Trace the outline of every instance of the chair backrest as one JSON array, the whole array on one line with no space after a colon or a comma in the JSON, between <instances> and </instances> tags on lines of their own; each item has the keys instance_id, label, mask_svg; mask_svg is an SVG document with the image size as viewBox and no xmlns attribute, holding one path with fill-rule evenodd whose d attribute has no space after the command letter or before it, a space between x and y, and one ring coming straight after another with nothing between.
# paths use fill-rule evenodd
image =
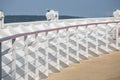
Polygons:
<instances>
[{"instance_id":1,"label":"chair backrest","mask_svg":"<svg viewBox=\"0 0 120 80\"><path fill-rule=\"evenodd\" d=\"M47 13L46 11L46 17L48 21L58 20L59 16L59 15L58 11L50 10L49 9Z\"/></svg>"},{"instance_id":2,"label":"chair backrest","mask_svg":"<svg viewBox=\"0 0 120 80\"><path fill-rule=\"evenodd\" d=\"M4 14L1 10L0 13L0 19L4 17Z\"/></svg>"},{"instance_id":3,"label":"chair backrest","mask_svg":"<svg viewBox=\"0 0 120 80\"><path fill-rule=\"evenodd\" d=\"M113 12L113 16L116 17L120 17L120 10L118 8L117 10Z\"/></svg>"},{"instance_id":4,"label":"chair backrest","mask_svg":"<svg viewBox=\"0 0 120 80\"><path fill-rule=\"evenodd\" d=\"M4 14L1 10L0 13L0 29L4 28Z\"/></svg>"}]
</instances>

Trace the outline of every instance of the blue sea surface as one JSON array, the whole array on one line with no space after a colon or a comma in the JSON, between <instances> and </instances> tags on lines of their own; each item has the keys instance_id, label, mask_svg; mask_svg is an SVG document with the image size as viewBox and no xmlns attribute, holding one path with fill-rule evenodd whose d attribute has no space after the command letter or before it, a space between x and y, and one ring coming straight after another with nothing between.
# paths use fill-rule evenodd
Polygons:
<instances>
[{"instance_id":1,"label":"blue sea surface","mask_svg":"<svg viewBox=\"0 0 120 80\"><path fill-rule=\"evenodd\" d=\"M44 16L40 16L28 15L30 16L26 15L8 15L10 16L5 16L5 23L10 23L21 22L25 22L38 21L42 21L46 20L46 17ZM65 19L78 18L83 18L83 17L69 16L60 16L59 19Z\"/></svg>"}]
</instances>

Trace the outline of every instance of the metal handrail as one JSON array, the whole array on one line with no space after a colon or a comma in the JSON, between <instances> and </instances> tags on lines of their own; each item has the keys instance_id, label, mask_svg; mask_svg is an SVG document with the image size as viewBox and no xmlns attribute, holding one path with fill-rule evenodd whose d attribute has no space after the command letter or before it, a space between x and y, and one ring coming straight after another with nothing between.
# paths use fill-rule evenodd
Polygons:
<instances>
[{"instance_id":1,"label":"metal handrail","mask_svg":"<svg viewBox=\"0 0 120 80\"><path fill-rule=\"evenodd\" d=\"M64 27L56 28L50 29L42 30L31 32L24 33L16 34L14 35L1 38L0 37L0 42L6 41L7 40L14 39L18 37L25 36L29 35L36 34L43 32L48 32L58 30L66 29L70 28L79 27L91 25L103 24L114 23L119 23L120 21L114 21L110 22L105 22L91 23L85 24L75 25Z\"/></svg>"}]
</instances>

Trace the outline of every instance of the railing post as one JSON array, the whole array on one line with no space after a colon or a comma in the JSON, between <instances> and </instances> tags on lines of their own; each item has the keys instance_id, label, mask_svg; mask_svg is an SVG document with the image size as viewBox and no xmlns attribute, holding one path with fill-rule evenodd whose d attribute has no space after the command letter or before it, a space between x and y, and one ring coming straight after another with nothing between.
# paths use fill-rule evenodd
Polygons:
<instances>
[{"instance_id":1,"label":"railing post","mask_svg":"<svg viewBox=\"0 0 120 80\"><path fill-rule=\"evenodd\" d=\"M98 28L96 24L96 54L98 54L99 43L98 42Z\"/></svg>"},{"instance_id":2,"label":"railing post","mask_svg":"<svg viewBox=\"0 0 120 80\"><path fill-rule=\"evenodd\" d=\"M25 53L25 80L28 80L28 47L27 40L27 36L24 36L24 41L25 49L24 47Z\"/></svg>"},{"instance_id":3,"label":"railing post","mask_svg":"<svg viewBox=\"0 0 120 80\"><path fill-rule=\"evenodd\" d=\"M37 46L39 46L38 35L39 34L35 34L35 38L36 44L37 44L35 48L36 48L35 51L35 62L36 70L35 68L36 79L34 80L40 80L38 67L39 65L39 61L38 60L39 56L38 58L39 50L38 51L39 47Z\"/></svg>"},{"instance_id":4,"label":"railing post","mask_svg":"<svg viewBox=\"0 0 120 80\"><path fill-rule=\"evenodd\" d=\"M79 59L79 40L78 31L78 27L76 27L76 34L75 32L76 38L76 51L77 49L76 53L77 59L79 62L80 57Z\"/></svg>"},{"instance_id":5,"label":"railing post","mask_svg":"<svg viewBox=\"0 0 120 80\"><path fill-rule=\"evenodd\" d=\"M86 52L85 56L88 57L89 46L88 43L88 26L86 26L86 33L85 31L86 35L85 33L86 41Z\"/></svg>"},{"instance_id":6,"label":"railing post","mask_svg":"<svg viewBox=\"0 0 120 80\"><path fill-rule=\"evenodd\" d=\"M15 39L12 39L12 80L16 80L16 55L14 41L15 43Z\"/></svg>"},{"instance_id":7,"label":"railing post","mask_svg":"<svg viewBox=\"0 0 120 80\"><path fill-rule=\"evenodd\" d=\"M106 38L106 48L108 52L109 41L108 43L109 40L108 39L108 31L109 27L108 26L107 28L108 24L106 24L106 28L107 26L105 34L106 35L105 40Z\"/></svg>"},{"instance_id":8,"label":"railing post","mask_svg":"<svg viewBox=\"0 0 120 80\"><path fill-rule=\"evenodd\" d=\"M67 34L66 39L67 43L66 41L67 45L67 54L66 52L67 56L66 59L67 57L67 64L69 64L69 28L67 28L66 31Z\"/></svg>"},{"instance_id":9,"label":"railing post","mask_svg":"<svg viewBox=\"0 0 120 80\"><path fill-rule=\"evenodd\" d=\"M0 80L2 80L2 43L0 41Z\"/></svg>"},{"instance_id":10,"label":"railing post","mask_svg":"<svg viewBox=\"0 0 120 80\"><path fill-rule=\"evenodd\" d=\"M47 77L48 75L49 68L48 65L48 49L49 47L48 42L49 44L48 40L49 42L48 37L48 32L45 32L46 42L46 48L45 57L45 61L46 73Z\"/></svg>"},{"instance_id":11,"label":"railing post","mask_svg":"<svg viewBox=\"0 0 120 80\"><path fill-rule=\"evenodd\" d=\"M119 22L116 26L116 48L119 49Z\"/></svg>"},{"instance_id":12,"label":"railing post","mask_svg":"<svg viewBox=\"0 0 120 80\"><path fill-rule=\"evenodd\" d=\"M57 30L56 35L57 33L56 37L57 43L57 67L59 70L60 66L60 62L59 57L60 59L59 52L60 54L59 46L60 48L59 44L60 46L59 35L59 30Z\"/></svg>"}]
</instances>

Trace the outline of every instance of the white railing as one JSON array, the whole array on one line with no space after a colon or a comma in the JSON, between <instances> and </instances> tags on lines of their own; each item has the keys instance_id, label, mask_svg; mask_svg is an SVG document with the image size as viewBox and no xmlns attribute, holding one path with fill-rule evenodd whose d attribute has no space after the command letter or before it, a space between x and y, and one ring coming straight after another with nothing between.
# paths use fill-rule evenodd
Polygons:
<instances>
[{"instance_id":1,"label":"white railing","mask_svg":"<svg viewBox=\"0 0 120 80\"><path fill-rule=\"evenodd\" d=\"M72 63L77 62L78 62L82 59L86 59L90 56L98 56L103 53L108 53L115 50L120 50L120 40L119 36L120 24L120 20L115 18L112 18L109 22L108 18L107 21L102 21L102 19L98 19L98 22L94 19L83 24L78 21L79 20L75 20L73 21L78 23L75 25L69 24L59 27L57 27L52 25L52 28L40 29L41 28L34 29L32 24L33 27L29 27L28 31L25 27L24 30L26 31L20 30L22 32L18 33L11 29L11 32L7 31L7 28L9 29L11 28L6 27L6 31L2 30L0 31L3 31L2 37L0 37L0 62L1 60L0 69L0 80L39 80L43 78L48 77L48 73L55 72L59 71L61 67L65 67ZM72 23L72 20L69 20L70 23ZM39 22L35 23L39 25ZM4 25L8 27L8 24ZM49 27L50 25L46 26ZM21 26L20 23L19 26ZM88 20L90 19L85 19ZM38 31L33 31L36 30Z\"/></svg>"}]
</instances>

